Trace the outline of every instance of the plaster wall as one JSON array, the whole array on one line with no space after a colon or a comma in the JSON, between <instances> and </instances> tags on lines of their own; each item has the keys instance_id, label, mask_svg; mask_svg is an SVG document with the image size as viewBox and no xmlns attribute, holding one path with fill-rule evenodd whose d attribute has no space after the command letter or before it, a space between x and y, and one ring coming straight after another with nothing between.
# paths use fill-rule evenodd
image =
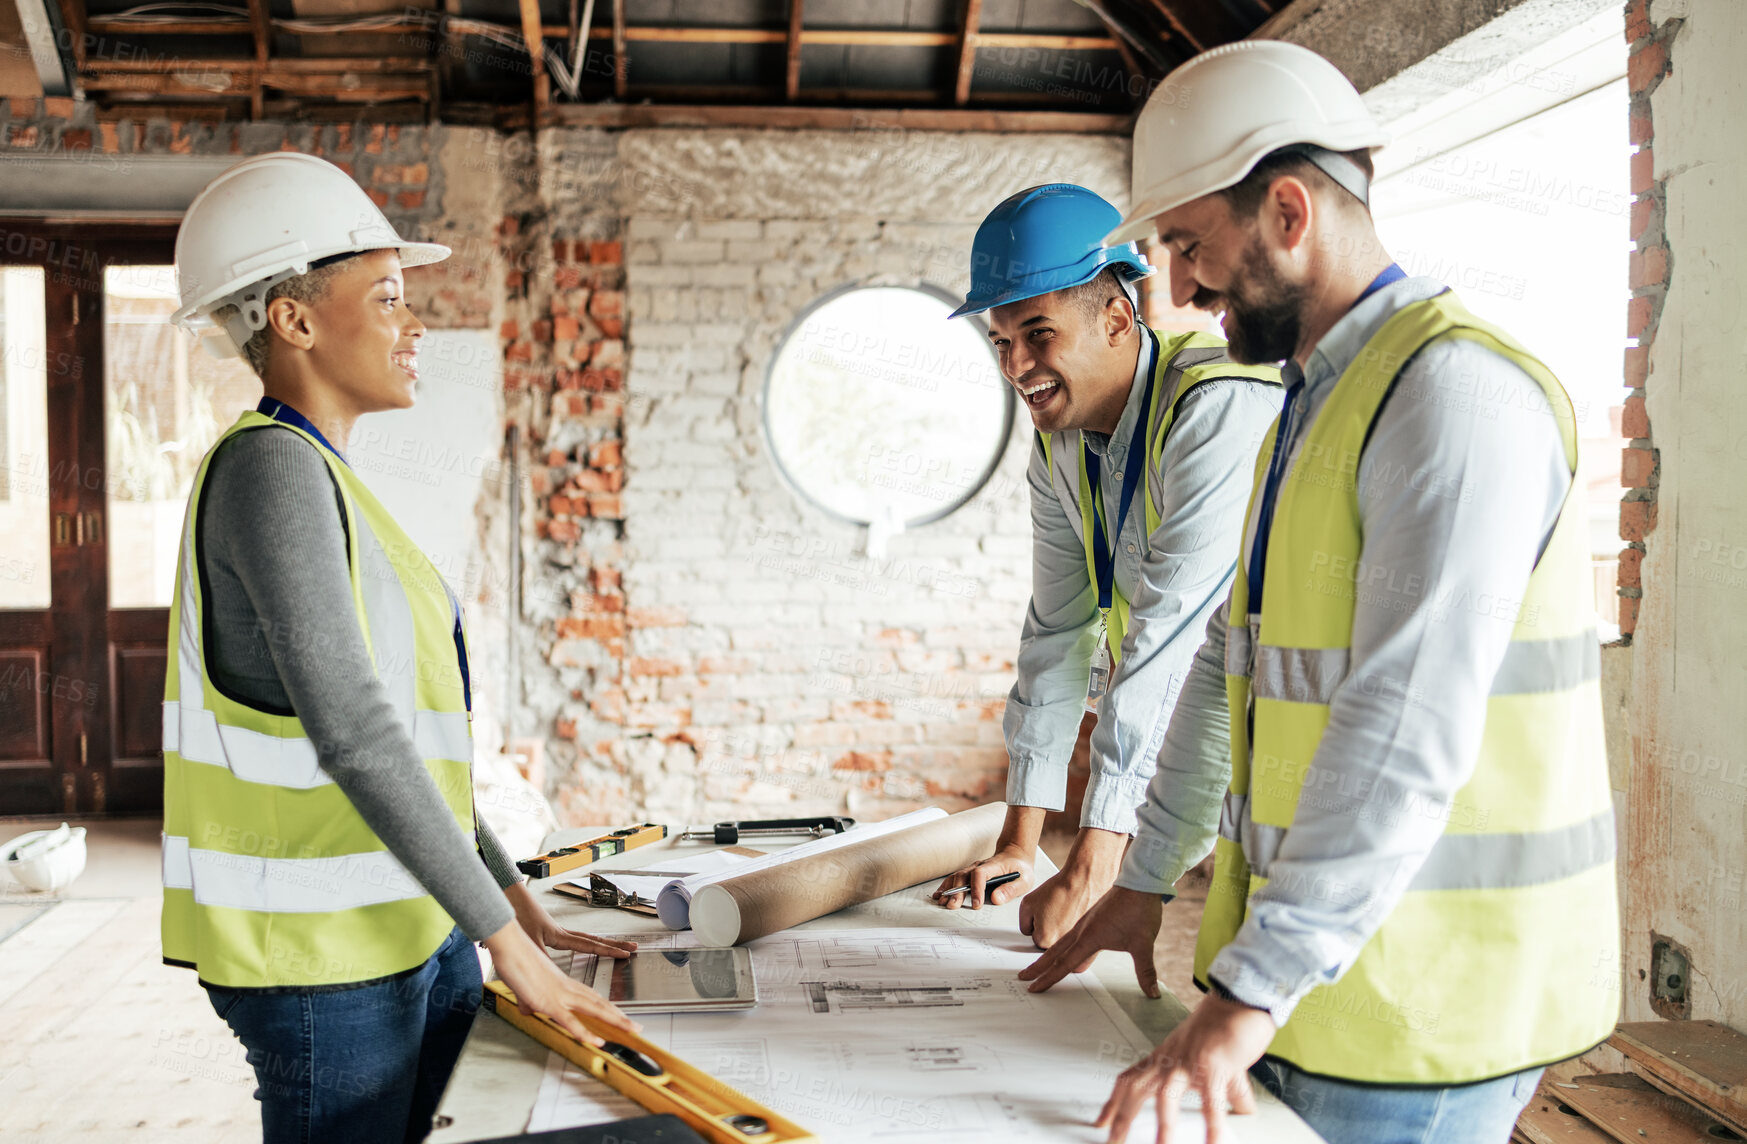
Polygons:
<instances>
[{"instance_id":1,"label":"plaster wall","mask_svg":"<svg viewBox=\"0 0 1747 1144\"><path fill-rule=\"evenodd\" d=\"M1742 367L1747 311L1747 225L1742 224L1737 195L1747 164L1738 110L1747 102L1747 79L1738 64L1747 48L1747 9L1729 0L1680 0L1648 4L1648 20L1666 49L1666 72L1649 96L1654 124L1653 167L1666 237L1668 281L1650 350L1645 392L1659 465L1642 569L1643 595L1632 645L1610 651L1610 659L1630 659L1629 671L1609 665L1610 708L1621 694L1631 748L1629 850L1626 882L1627 1020L1650 1018L1649 961L1652 931L1685 945L1692 956L1691 1015L1747 1029L1747 755L1742 746L1741 723L1747 692L1747 524L1739 504L1747 473L1747 394Z\"/></svg>"}]
</instances>

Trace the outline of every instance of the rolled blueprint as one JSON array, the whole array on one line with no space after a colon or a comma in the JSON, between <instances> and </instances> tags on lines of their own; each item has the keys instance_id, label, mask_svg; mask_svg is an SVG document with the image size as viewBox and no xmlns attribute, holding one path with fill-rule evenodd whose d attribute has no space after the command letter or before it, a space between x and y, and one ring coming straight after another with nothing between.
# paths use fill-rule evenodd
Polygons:
<instances>
[{"instance_id":1,"label":"rolled blueprint","mask_svg":"<svg viewBox=\"0 0 1747 1144\"><path fill-rule=\"evenodd\" d=\"M696 889L690 904L690 923L700 942L708 948L740 944L956 871L993 854L1007 809L1005 803L994 803L861 840L797 860L756 870L739 867L730 876Z\"/></svg>"},{"instance_id":2,"label":"rolled blueprint","mask_svg":"<svg viewBox=\"0 0 1747 1144\"><path fill-rule=\"evenodd\" d=\"M691 925L689 917L690 904L698 889L735 874L745 874L800 860L864 840L874 838L929 821L946 818L946 812L938 808L926 808L877 823L860 826L724 869L714 869L673 881L662 888L656 898L657 913L661 921L671 929L684 929Z\"/></svg>"}]
</instances>

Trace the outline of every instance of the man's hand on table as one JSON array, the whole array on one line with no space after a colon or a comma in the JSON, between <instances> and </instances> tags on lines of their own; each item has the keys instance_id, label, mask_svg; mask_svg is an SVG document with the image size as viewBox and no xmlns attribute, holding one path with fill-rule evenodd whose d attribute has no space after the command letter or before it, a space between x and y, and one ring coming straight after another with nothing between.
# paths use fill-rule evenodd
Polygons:
<instances>
[{"instance_id":1,"label":"man's hand on table","mask_svg":"<svg viewBox=\"0 0 1747 1144\"><path fill-rule=\"evenodd\" d=\"M1112 886L1063 938L1051 946L1041 957L1018 973L1019 979L1031 982L1030 992L1042 992L1053 986L1069 973L1086 971L1099 952L1107 949L1127 952L1133 961L1138 982L1149 999L1160 997L1153 951L1161 920L1162 902L1159 895Z\"/></svg>"},{"instance_id":2,"label":"man's hand on table","mask_svg":"<svg viewBox=\"0 0 1747 1144\"><path fill-rule=\"evenodd\" d=\"M964 907L980 909L986 899L990 904L1001 905L1026 893L1034 884L1033 866L1046 810L1040 807L1009 805L995 851L991 857L946 876L933 894L933 900L949 910ZM984 889L988 880L1008 873L1019 873L1018 879L992 891ZM956 886L970 886L968 890L946 896Z\"/></svg>"},{"instance_id":3,"label":"man's hand on table","mask_svg":"<svg viewBox=\"0 0 1747 1144\"><path fill-rule=\"evenodd\" d=\"M1179 1119L1179 1101L1191 1088L1200 1095L1208 1144L1216 1144L1224 1138L1226 1103L1236 1115L1255 1112L1255 1099L1246 1072L1264 1053L1277 1030L1273 1018L1265 1011L1210 994L1196 1007L1147 1058L1121 1073L1095 1124L1109 1129L1109 1142L1125 1140L1131 1124L1149 1099L1156 1101L1157 1144L1169 1144Z\"/></svg>"},{"instance_id":4,"label":"man's hand on table","mask_svg":"<svg viewBox=\"0 0 1747 1144\"><path fill-rule=\"evenodd\" d=\"M1049 949L1071 930L1114 883L1129 841L1126 833L1083 827L1079 832L1062 868L1025 898L1020 907L1019 931L1030 936L1039 949Z\"/></svg>"}]
</instances>

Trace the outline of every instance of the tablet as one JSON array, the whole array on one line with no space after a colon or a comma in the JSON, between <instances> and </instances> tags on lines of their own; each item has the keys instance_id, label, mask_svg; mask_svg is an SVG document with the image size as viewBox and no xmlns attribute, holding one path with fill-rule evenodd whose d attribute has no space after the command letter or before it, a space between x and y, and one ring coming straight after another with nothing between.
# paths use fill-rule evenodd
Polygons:
<instances>
[{"instance_id":1,"label":"tablet","mask_svg":"<svg viewBox=\"0 0 1747 1144\"><path fill-rule=\"evenodd\" d=\"M626 1012L675 1012L749 1009L758 1004L750 954L745 948L642 950L620 960L579 954L574 957L570 975L591 986Z\"/></svg>"}]
</instances>

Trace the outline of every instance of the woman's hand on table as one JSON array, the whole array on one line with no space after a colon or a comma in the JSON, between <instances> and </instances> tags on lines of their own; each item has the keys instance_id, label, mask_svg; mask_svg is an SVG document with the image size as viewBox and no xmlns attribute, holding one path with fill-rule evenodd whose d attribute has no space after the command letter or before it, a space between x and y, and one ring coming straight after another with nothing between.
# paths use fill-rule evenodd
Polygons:
<instances>
[{"instance_id":1,"label":"woman's hand on table","mask_svg":"<svg viewBox=\"0 0 1747 1144\"><path fill-rule=\"evenodd\" d=\"M505 889L504 893L512 905L517 922L537 946L549 949L563 949L616 958L626 958L638 948L635 941L594 935L562 927L548 912L524 882Z\"/></svg>"},{"instance_id":2,"label":"woman's hand on table","mask_svg":"<svg viewBox=\"0 0 1747 1144\"><path fill-rule=\"evenodd\" d=\"M606 1026L636 1032L642 1027L588 986L566 975L537 944L519 921L512 921L485 940L497 975L515 994L517 1006L525 1014L545 1016L572 1036L585 1043L598 1046L606 1041L583 1023L584 1017ZM584 935L574 935L592 941L601 941Z\"/></svg>"}]
</instances>

